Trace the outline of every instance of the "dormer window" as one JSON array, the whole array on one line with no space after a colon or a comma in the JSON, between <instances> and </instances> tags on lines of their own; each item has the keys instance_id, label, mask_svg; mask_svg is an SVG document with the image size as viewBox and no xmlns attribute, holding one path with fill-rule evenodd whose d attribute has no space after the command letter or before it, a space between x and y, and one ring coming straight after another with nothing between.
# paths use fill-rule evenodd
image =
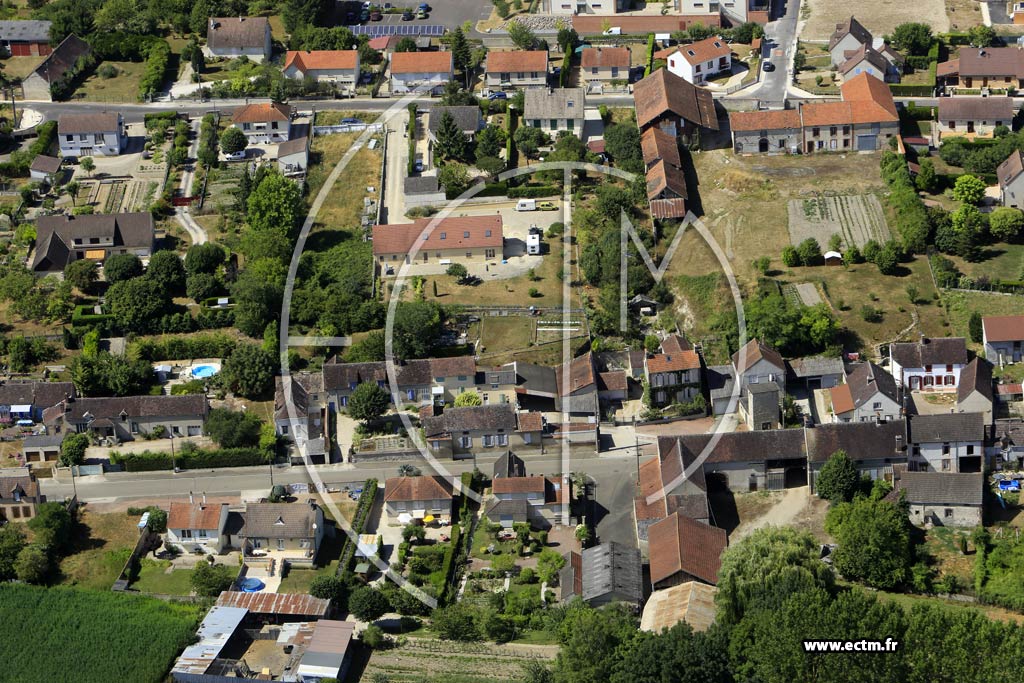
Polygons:
<instances>
[{"instance_id":1,"label":"dormer window","mask_svg":"<svg viewBox=\"0 0 1024 683\"><path fill-rule=\"evenodd\" d=\"M279 516L275 522L275 526L283 526L284 522L283 517Z\"/></svg>"},{"instance_id":2,"label":"dormer window","mask_svg":"<svg viewBox=\"0 0 1024 683\"><path fill-rule=\"evenodd\" d=\"M692 49L687 51L687 54L691 56L695 56L695 52Z\"/></svg>"},{"instance_id":3,"label":"dormer window","mask_svg":"<svg viewBox=\"0 0 1024 683\"><path fill-rule=\"evenodd\" d=\"M721 48L721 45L719 41L716 41L712 44L717 48Z\"/></svg>"},{"instance_id":4,"label":"dormer window","mask_svg":"<svg viewBox=\"0 0 1024 683\"><path fill-rule=\"evenodd\" d=\"M446 238L446 233L441 231L439 240L445 240Z\"/></svg>"},{"instance_id":5,"label":"dormer window","mask_svg":"<svg viewBox=\"0 0 1024 683\"><path fill-rule=\"evenodd\" d=\"M119 415L120 418L122 422L127 420L128 416L127 412L124 410L122 410Z\"/></svg>"},{"instance_id":6,"label":"dormer window","mask_svg":"<svg viewBox=\"0 0 1024 683\"><path fill-rule=\"evenodd\" d=\"M463 235L464 237L464 239L468 239L470 236L470 235L469 231L464 231Z\"/></svg>"}]
</instances>

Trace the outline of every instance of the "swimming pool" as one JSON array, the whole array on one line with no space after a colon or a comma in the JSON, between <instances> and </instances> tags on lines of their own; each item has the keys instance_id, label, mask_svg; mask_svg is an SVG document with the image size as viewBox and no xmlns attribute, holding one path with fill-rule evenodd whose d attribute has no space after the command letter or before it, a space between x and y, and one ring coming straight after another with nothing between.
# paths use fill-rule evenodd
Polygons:
<instances>
[{"instance_id":1,"label":"swimming pool","mask_svg":"<svg viewBox=\"0 0 1024 683\"><path fill-rule=\"evenodd\" d=\"M218 373L220 369L219 367L212 365L200 365L192 367L191 372L192 377L201 379L210 377Z\"/></svg>"},{"instance_id":2,"label":"swimming pool","mask_svg":"<svg viewBox=\"0 0 1024 683\"><path fill-rule=\"evenodd\" d=\"M239 585L240 591L248 593L262 591L265 585L259 578L246 578Z\"/></svg>"}]
</instances>

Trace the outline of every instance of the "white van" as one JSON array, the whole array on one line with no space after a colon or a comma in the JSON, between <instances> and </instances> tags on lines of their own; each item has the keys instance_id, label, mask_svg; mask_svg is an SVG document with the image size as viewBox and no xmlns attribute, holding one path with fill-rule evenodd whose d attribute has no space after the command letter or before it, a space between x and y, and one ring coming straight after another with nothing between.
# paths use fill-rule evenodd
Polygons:
<instances>
[{"instance_id":1,"label":"white van","mask_svg":"<svg viewBox=\"0 0 1024 683\"><path fill-rule=\"evenodd\" d=\"M536 199L519 199L516 205L516 211L537 211L536 203Z\"/></svg>"},{"instance_id":2,"label":"white van","mask_svg":"<svg viewBox=\"0 0 1024 683\"><path fill-rule=\"evenodd\" d=\"M541 252L541 248L540 235L532 233L527 235L527 254L532 255L539 255Z\"/></svg>"}]
</instances>

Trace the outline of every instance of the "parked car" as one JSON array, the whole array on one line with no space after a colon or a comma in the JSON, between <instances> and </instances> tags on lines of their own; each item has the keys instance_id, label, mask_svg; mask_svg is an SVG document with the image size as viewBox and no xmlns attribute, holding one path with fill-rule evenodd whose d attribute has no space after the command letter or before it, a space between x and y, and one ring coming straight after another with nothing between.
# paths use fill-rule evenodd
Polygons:
<instances>
[{"instance_id":1,"label":"parked car","mask_svg":"<svg viewBox=\"0 0 1024 683\"><path fill-rule=\"evenodd\" d=\"M535 225L531 225L529 229L528 234L533 235L542 235L544 230Z\"/></svg>"},{"instance_id":2,"label":"parked car","mask_svg":"<svg viewBox=\"0 0 1024 683\"><path fill-rule=\"evenodd\" d=\"M765 72L771 72L775 70L775 65L770 61L765 60L762 65L762 70Z\"/></svg>"},{"instance_id":3,"label":"parked car","mask_svg":"<svg viewBox=\"0 0 1024 683\"><path fill-rule=\"evenodd\" d=\"M426 19L428 18L428 14L426 10L420 9L417 12L417 19Z\"/></svg>"},{"instance_id":4,"label":"parked car","mask_svg":"<svg viewBox=\"0 0 1024 683\"><path fill-rule=\"evenodd\" d=\"M365 22L369 20L370 15L370 11L367 9L363 9L360 14L360 20L361 22Z\"/></svg>"},{"instance_id":5,"label":"parked car","mask_svg":"<svg viewBox=\"0 0 1024 683\"><path fill-rule=\"evenodd\" d=\"M370 21L381 21L383 17L382 11L377 10L373 10L370 14Z\"/></svg>"},{"instance_id":6,"label":"parked car","mask_svg":"<svg viewBox=\"0 0 1024 683\"><path fill-rule=\"evenodd\" d=\"M225 158L229 161L240 161L245 160L246 156L246 150L242 150L234 153L226 153Z\"/></svg>"},{"instance_id":7,"label":"parked car","mask_svg":"<svg viewBox=\"0 0 1024 683\"><path fill-rule=\"evenodd\" d=\"M537 204L537 209L543 211L552 211L557 210L558 206L554 203L549 201L545 201Z\"/></svg>"},{"instance_id":8,"label":"parked car","mask_svg":"<svg viewBox=\"0 0 1024 683\"><path fill-rule=\"evenodd\" d=\"M418 173L419 173L423 172L424 168L425 168L423 162L418 160L414 162L414 171Z\"/></svg>"},{"instance_id":9,"label":"parked car","mask_svg":"<svg viewBox=\"0 0 1024 683\"><path fill-rule=\"evenodd\" d=\"M418 5L418 11L424 12L428 12L432 9L428 3L422 3Z\"/></svg>"},{"instance_id":10,"label":"parked car","mask_svg":"<svg viewBox=\"0 0 1024 683\"><path fill-rule=\"evenodd\" d=\"M362 4L362 9L367 10L369 10L372 6L372 2L368 1L364 1Z\"/></svg>"},{"instance_id":11,"label":"parked car","mask_svg":"<svg viewBox=\"0 0 1024 683\"><path fill-rule=\"evenodd\" d=\"M404 10L401 16L401 21L410 21L414 19L414 13L409 10Z\"/></svg>"},{"instance_id":12,"label":"parked car","mask_svg":"<svg viewBox=\"0 0 1024 683\"><path fill-rule=\"evenodd\" d=\"M344 125L348 125L359 124L363 123L361 119L352 117L347 117L342 119L341 123Z\"/></svg>"},{"instance_id":13,"label":"parked car","mask_svg":"<svg viewBox=\"0 0 1024 683\"><path fill-rule=\"evenodd\" d=\"M507 93L500 91L489 93L488 98L490 100L507 100L508 98Z\"/></svg>"}]
</instances>

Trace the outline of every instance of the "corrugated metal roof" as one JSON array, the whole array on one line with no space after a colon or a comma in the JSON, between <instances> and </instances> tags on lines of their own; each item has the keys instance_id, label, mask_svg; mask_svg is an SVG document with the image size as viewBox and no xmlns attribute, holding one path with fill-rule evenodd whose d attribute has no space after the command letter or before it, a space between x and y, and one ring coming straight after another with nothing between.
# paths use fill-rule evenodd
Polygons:
<instances>
[{"instance_id":1,"label":"corrugated metal roof","mask_svg":"<svg viewBox=\"0 0 1024 683\"><path fill-rule=\"evenodd\" d=\"M244 608L254 613L263 614L297 615L322 617L327 614L330 604L329 600L315 598L309 595L299 594L248 593L233 591L224 591L217 599L217 606Z\"/></svg>"},{"instance_id":2,"label":"corrugated metal roof","mask_svg":"<svg viewBox=\"0 0 1024 683\"><path fill-rule=\"evenodd\" d=\"M185 648L173 667L171 672L200 675L204 674L223 649L249 611L242 607L222 606L219 599L218 604L211 608L203 620L197 632L198 642ZM222 597L231 593L223 593Z\"/></svg>"}]
</instances>

